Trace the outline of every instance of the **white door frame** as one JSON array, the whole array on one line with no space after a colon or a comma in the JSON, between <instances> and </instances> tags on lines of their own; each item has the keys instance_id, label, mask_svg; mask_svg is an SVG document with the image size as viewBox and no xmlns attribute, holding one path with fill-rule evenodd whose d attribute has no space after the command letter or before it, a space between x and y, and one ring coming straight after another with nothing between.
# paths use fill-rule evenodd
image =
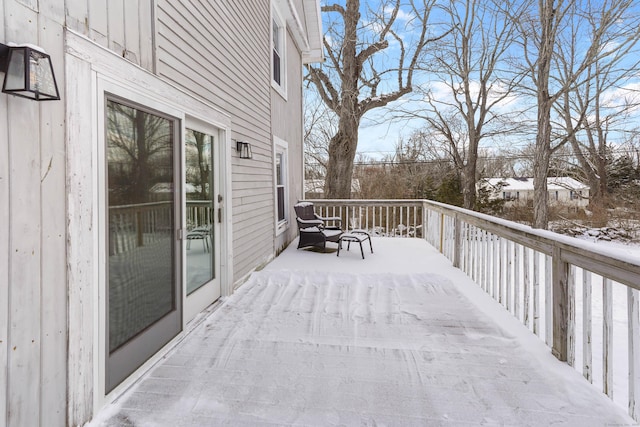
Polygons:
<instances>
[{"instance_id":1,"label":"white door frame","mask_svg":"<svg viewBox=\"0 0 640 427\"><path fill-rule=\"evenodd\" d=\"M223 161L221 154L226 138L226 132L218 127L206 122L187 116L183 128L183 136L190 129L210 135L214 137L212 174L214 172L214 185L211 196L213 201L212 218L213 234L214 238L211 242L211 250L214 254L214 264L215 278L211 281L202 285L191 296L187 296L187 239L183 239L182 249L183 265L183 299L184 303L183 316L183 327L199 313L216 300L222 296L222 255L221 250L222 246L222 233L224 226L224 222L218 222L218 209L222 210L226 203L226 198L223 194L227 178L221 173ZM186 155L182 155L182 182L186 182ZM182 206L186 206L186 188L184 188L182 196ZM183 215L182 229L186 231L186 215ZM183 141L183 153L186 149L185 141ZM218 200L219 194L222 200Z\"/></svg>"},{"instance_id":2,"label":"white door frame","mask_svg":"<svg viewBox=\"0 0 640 427\"><path fill-rule=\"evenodd\" d=\"M118 78L111 78L111 66L107 66L107 70L100 70L100 59L92 62L95 93L92 101L95 120L93 127L96 141L94 155L96 166L94 170L95 189L96 225L94 229L93 242L98 258L94 265L97 288L94 294L95 302L93 353L94 391L94 414L107 403L114 399L130 386L182 338L186 324L186 311L183 310L183 331L147 361L136 371L108 394L105 394L105 347L106 321L105 305L106 289L106 255L105 251L106 219L99 206L103 206L106 200L105 189L105 145L104 130L105 93L111 93L131 101L169 114L180 119L181 127L181 150L184 157L184 135L186 123L193 120L206 123L219 129L219 165L220 193L224 200L220 238L220 269L221 295L229 295L232 289L233 278L231 216L231 159L230 118L209 105L164 82L160 82L154 75L142 76L151 83L141 90L140 85L122 78L128 74L125 70ZM185 218L183 214L181 229L184 237ZM183 299L181 303L185 303L185 286L183 286ZM206 119L202 117L215 117L223 120ZM149 89L159 86L157 91ZM177 101L187 101L181 105Z\"/></svg>"},{"instance_id":3,"label":"white door frame","mask_svg":"<svg viewBox=\"0 0 640 427\"><path fill-rule=\"evenodd\" d=\"M233 272L231 188L231 116L206 101L127 61L115 53L99 46L84 36L67 29L65 33L65 68L68 79L75 83L66 86L67 154L67 186L70 192L67 199L69 216L67 257L69 298L68 302L69 330L68 416L72 419L86 419L90 412L95 416L102 407L119 395L165 354L184 335L181 334L152 357L139 369L109 394L105 396L105 344L106 322L104 310L105 284L105 189L104 92L107 91L161 111L170 111L184 123L187 116L212 124L225 132L220 145L220 175L226 179L220 189L225 201L221 236L221 295L230 295L233 285Z\"/></svg>"}]
</instances>

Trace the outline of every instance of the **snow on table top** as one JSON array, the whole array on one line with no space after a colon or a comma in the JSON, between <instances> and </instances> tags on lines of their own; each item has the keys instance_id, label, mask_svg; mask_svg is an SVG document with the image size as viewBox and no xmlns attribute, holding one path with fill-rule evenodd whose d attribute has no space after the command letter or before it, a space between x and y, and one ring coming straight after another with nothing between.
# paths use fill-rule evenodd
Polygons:
<instances>
[{"instance_id":1,"label":"snow on table top","mask_svg":"<svg viewBox=\"0 0 640 427\"><path fill-rule=\"evenodd\" d=\"M257 273L193 331L169 356L121 399L96 420L93 425L182 425L376 425L572 425L581 426L632 423L623 411L566 365L554 359L546 347L499 307L423 240L373 238L374 254L366 258L346 257L295 249L295 243L265 269Z\"/></svg>"}]
</instances>

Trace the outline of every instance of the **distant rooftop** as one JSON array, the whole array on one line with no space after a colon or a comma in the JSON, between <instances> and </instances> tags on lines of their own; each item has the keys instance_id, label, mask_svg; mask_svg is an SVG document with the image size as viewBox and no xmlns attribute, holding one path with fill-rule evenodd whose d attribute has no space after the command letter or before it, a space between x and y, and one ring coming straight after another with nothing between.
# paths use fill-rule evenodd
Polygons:
<instances>
[{"instance_id":1,"label":"distant rooftop","mask_svg":"<svg viewBox=\"0 0 640 427\"><path fill-rule=\"evenodd\" d=\"M516 178L490 178L483 180L491 186L496 188L502 185L502 188L511 191L520 191L533 190L533 178L529 177L520 177ZM589 189L589 186L571 177L548 177L547 182L548 189L550 191L563 189L576 190L582 190Z\"/></svg>"}]
</instances>

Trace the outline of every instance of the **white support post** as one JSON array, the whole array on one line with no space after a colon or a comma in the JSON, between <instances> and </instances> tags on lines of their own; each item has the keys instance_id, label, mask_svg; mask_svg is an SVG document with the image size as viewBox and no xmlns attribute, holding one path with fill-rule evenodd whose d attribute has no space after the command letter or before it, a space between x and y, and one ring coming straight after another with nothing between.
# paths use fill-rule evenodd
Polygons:
<instances>
[{"instance_id":1,"label":"white support post","mask_svg":"<svg viewBox=\"0 0 640 427\"><path fill-rule=\"evenodd\" d=\"M533 331L535 335L540 335L540 267L539 262L540 254L534 250L533 253L533 296Z\"/></svg>"},{"instance_id":2,"label":"white support post","mask_svg":"<svg viewBox=\"0 0 640 427\"><path fill-rule=\"evenodd\" d=\"M507 240L506 245L506 256L505 254L506 262L506 307L509 312L513 314L513 306L512 299L514 282L512 279L512 258L514 254L513 247L513 243L511 240Z\"/></svg>"},{"instance_id":3,"label":"white support post","mask_svg":"<svg viewBox=\"0 0 640 427\"><path fill-rule=\"evenodd\" d=\"M638 291L627 286L628 323L628 346L629 378L628 382L629 390L629 414L636 422L640 416L640 328Z\"/></svg>"},{"instance_id":4,"label":"white support post","mask_svg":"<svg viewBox=\"0 0 640 427\"><path fill-rule=\"evenodd\" d=\"M520 267L520 254L523 247L522 245L516 243L514 249L514 278L513 282L514 292L514 315L517 319L521 320L520 290L521 286Z\"/></svg>"},{"instance_id":5,"label":"white support post","mask_svg":"<svg viewBox=\"0 0 640 427\"><path fill-rule=\"evenodd\" d=\"M583 269L583 350L583 375L591 384L593 381L593 369L592 365L593 361L592 354L592 288L591 281L592 273Z\"/></svg>"},{"instance_id":6,"label":"white support post","mask_svg":"<svg viewBox=\"0 0 640 427\"><path fill-rule=\"evenodd\" d=\"M523 314L524 316L523 321L526 327L530 329L530 297L531 293L530 289L531 285L530 280L530 270L529 255L530 249L526 247L523 247L523 255L524 275L523 298L524 296L523 305Z\"/></svg>"},{"instance_id":7,"label":"white support post","mask_svg":"<svg viewBox=\"0 0 640 427\"><path fill-rule=\"evenodd\" d=\"M603 278L603 354L602 358L603 364L603 393L613 399L613 356L612 352L613 348L613 315L612 304L613 300L612 293L612 283L610 279Z\"/></svg>"},{"instance_id":8,"label":"white support post","mask_svg":"<svg viewBox=\"0 0 640 427\"><path fill-rule=\"evenodd\" d=\"M569 320L569 294L568 290L569 270L568 264L561 259L561 251L558 247L554 247L553 250L552 285L553 299L553 340L552 353L559 361L567 361L569 352L568 348Z\"/></svg>"},{"instance_id":9,"label":"white support post","mask_svg":"<svg viewBox=\"0 0 640 427\"><path fill-rule=\"evenodd\" d=\"M568 342L567 363L571 366L575 366L576 340L576 317L575 319L576 309L575 305L576 301L576 294L575 283L576 267L573 265L569 265L569 272L567 284L567 294L568 316L567 338Z\"/></svg>"},{"instance_id":10,"label":"white support post","mask_svg":"<svg viewBox=\"0 0 640 427\"><path fill-rule=\"evenodd\" d=\"M545 301L545 342L550 348L552 345L553 321L552 317L553 307L552 278L552 259L550 255L545 255Z\"/></svg>"}]
</instances>

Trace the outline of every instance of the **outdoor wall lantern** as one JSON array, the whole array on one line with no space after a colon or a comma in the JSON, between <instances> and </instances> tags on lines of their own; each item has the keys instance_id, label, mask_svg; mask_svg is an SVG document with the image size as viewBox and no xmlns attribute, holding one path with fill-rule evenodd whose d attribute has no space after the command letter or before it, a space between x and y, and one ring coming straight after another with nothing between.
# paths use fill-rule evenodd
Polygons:
<instances>
[{"instance_id":1,"label":"outdoor wall lantern","mask_svg":"<svg viewBox=\"0 0 640 427\"><path fill-rule=\"evenodd\" d=\"M236 149L240 154L240 158L245 159L251 159L252 157L252 151L250 143L246 142L238 141L236 141Z\"/></svg>"},{"instance_id":2,"label":"outdoor wall lantern","mask_svg":"<svg viewBox=\"0 0 640 427\"><path fill-rule=\"evenodd\" d=\"M8 45L0 44L0 71L5 73L2 92L13 95L38 101L55 100L60 100L59 93L50 57L40 47L28 44L18 45L12 44Z\"/></svg>"}]
</instances>

